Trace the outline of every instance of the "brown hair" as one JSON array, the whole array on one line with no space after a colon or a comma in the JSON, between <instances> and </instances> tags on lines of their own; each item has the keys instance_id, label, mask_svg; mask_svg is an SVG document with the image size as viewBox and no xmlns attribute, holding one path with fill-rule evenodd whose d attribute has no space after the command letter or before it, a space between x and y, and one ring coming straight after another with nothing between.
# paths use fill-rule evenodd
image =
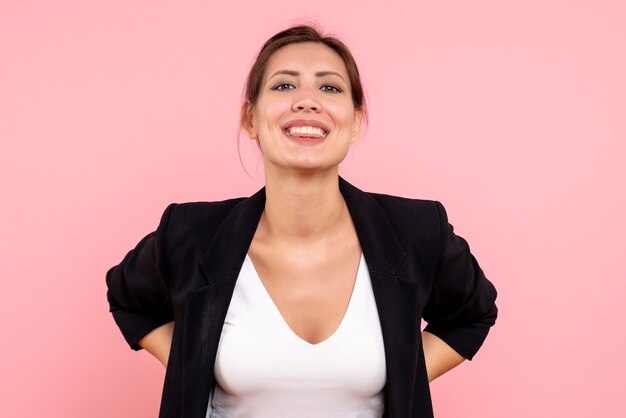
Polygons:
<instances>
[{"instance_id":1,"label":"brown hair","mask_svg":"<svg viewBox=\"0 0 626 418\"><path fill-rule=\"evenodd\" d=\"M292 44L306 42L320 43L330 48L340 56L346 67L350 83L352 100L355 110L361 111L364 123L367 123L367 109L365 97L357 65L348 47L336 37L324 34L318 24L298 24L276 34L266 41L258 54L250 71L244 89L244 102L249 102L248 113L257 103L266 67L272 55L282 47ZM245 117L242 113L240 121ZM242 155L239 153L240 161Z\"/></svg>"}]
</instances>

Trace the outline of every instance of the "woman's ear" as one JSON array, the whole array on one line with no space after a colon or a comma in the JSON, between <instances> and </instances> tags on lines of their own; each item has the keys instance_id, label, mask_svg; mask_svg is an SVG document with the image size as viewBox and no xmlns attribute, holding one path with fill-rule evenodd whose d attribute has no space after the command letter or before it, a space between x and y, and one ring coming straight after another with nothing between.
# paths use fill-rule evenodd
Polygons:
<instances>
[{"instance_id":1,"label":"woman's ear","mask_svg":"<svg viewBox=\"0 0 626 418\"><path fill-rule=\"evenodd\" d=\"M361 133L364 121L364 111L360 109L359 110L355 110L355 119L353 128L352 133L351 144L355 143L359 137Z\"/></svg>"},{"instance_id":2,"label":"woman's ear","mask_svg":"<svg viewBox=\"0 0 626 418\"><path fill-rule=\"evenodd\" d=\"M246 136L251 139L258 139L258 133L257 133L253 123L252 112L252 107L249 101L247 99L242 105L240 112L240 123L241 129Z\"/></svg>"}]
</instances>

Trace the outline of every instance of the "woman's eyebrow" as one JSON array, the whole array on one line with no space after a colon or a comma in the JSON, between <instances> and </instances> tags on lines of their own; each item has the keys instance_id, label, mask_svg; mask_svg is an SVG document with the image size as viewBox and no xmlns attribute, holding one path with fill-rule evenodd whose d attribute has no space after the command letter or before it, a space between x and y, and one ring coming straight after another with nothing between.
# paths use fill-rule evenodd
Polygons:
<instances>
[{"instance_id":1,"label":"woman's eyebrow","mask_svg":"<svg viewBox=\"0 0 626 418\"><path fill-rule=\"evenodd\" d=\"M268 80L274 77L274 76L282 74L294 76L298 76L301 74L297 71L291 70L279 70L275 72L268 78ZM339 77L345 82L345 80L343 76L339 73L334 71L320 71L315 73L316 78L317 77L321 77L331 75L335 75Z\"/></svg>"}]
</instances>

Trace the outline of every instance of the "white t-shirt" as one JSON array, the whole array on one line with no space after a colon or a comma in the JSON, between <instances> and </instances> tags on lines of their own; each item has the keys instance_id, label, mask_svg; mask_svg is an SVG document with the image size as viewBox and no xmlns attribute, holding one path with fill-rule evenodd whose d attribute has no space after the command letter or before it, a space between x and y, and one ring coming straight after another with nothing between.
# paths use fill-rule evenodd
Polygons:
<instances>
[{"instance_id":1,"label":"white t-shirt","mask_svg":"<svg viewBox=\"0 0 626 418\"><path fill-rule=\"evenodd\" d=\"M206 418L334 418L381 418L384 411L384 388L386 381L385 357L382 334L368 270L362 254L353 291L343 319L336 331L325 340L317 344L308 343L293 332L283 318L264 286L247 254L237 281L221 335L214 369L216 385L210 396Z\"/></svg>"}]
</instances>

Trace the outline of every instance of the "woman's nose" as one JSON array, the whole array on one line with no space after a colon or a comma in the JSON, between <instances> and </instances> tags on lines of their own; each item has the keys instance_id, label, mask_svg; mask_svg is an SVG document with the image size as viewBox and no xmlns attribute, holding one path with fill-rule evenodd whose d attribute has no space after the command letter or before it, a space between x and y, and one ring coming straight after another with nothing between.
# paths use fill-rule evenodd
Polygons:
<instances>
[{"instance_id":1,"label":"woman's nose","mask_svg":"<svg viewBox=\"0 0 626 418\"><path fill-rule=\"evenodd\" d=\"M302 91L294 101L292 108L295 111L300 111L309 110L317 112L321 111L321 105L315 97L313 92L309 91Z\"/></svg>"}]
</instances>

